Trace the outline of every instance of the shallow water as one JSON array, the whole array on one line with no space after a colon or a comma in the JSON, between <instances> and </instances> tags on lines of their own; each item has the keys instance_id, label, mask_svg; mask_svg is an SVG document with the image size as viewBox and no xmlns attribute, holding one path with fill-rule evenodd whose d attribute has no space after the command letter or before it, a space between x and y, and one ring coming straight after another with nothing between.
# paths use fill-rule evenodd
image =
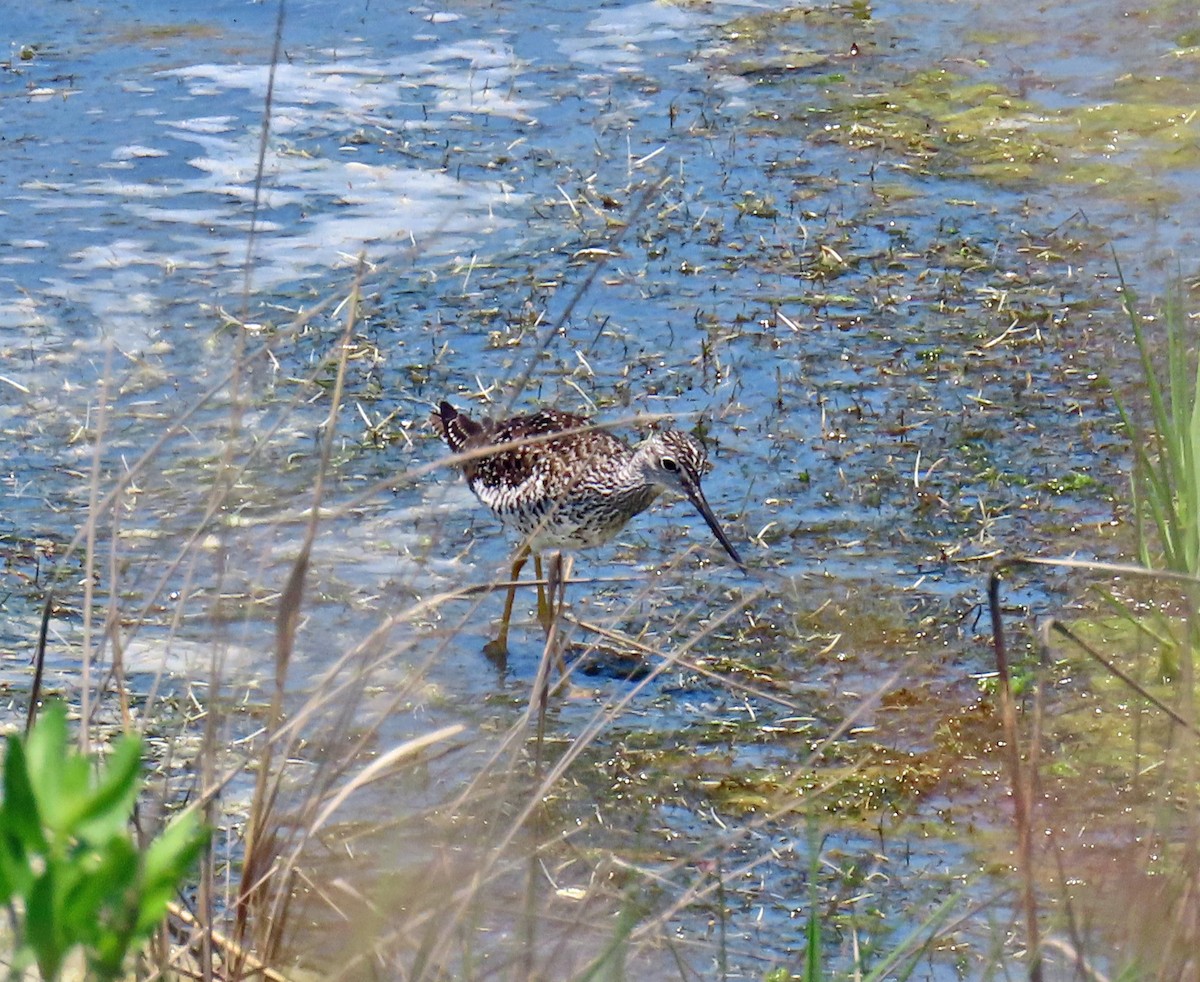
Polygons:
<instances>
[{"instance_id":1,"label":"shallow water","mask_svg":"<svg viewBox=\"0 0 1200 982\"><path fill-rule=\"evenodd\" d=\"M795 835L786 816L761 825L713 791L718 773L787 772L863 698L883 686L918 694L916 709L867 709L844 749L928 750L936 725L972 705L989 656L977 608L990 557L1007 550L1113 556L1123 547L1112 500L1125 486L1106 376L1124 377L1131 358L1107 244L1114 243L1129 281L1149 295L1193 250L1195 171L1189 152L1196 59L1180 54L1188 25L1170 4L1133 15L1114 2L1031 11L1015 26L991 4L876 3L798 11L747 3L495 4L457 9L289 3L277 69L269 72L276 11L267 4L28 5L7 13L11 58L0 79L5 134L0 215L10 246L0 261L0 421L8 450L2 526L13 584L5 609L6 683L26 687L44 570L85 523L97 433L102 496L172 422L191 412L100 524L100 604L117 595L136 689L183 692L219 649L238 686L270 677L274 606L302 538L344 300L362 263L364 294L292 679L296 700L384 619L442 591L505 578L508 542L450 472L415 472L444 455L424 421L435 400L549 402L616 422L663 412L702 426L715 460L706 494L751 566L770 573L747 579L721 562L700 519L678 501L641 516L614 545L578 559L575 616L618 626L663 652L694 636L692 655L783 697L782 707L680 668L651 681L598 737L597 756L621 763L632 732L693 750L704 766L681 767L679 800L606 811L586 833L619 856L611 825L641 814L663 832L652 866L679 861L661 842L680 838L706 857L717 829L761 860L768 839ZM377 736L381 748L446 721L468 725L468 749L430 769L428 786L377 790L359 800L356 824L436 801L491 754L495 734L518 722L541 649L535 623L514 626L514 655L502 673L479 655L497 600L425 610L373 642L363 718L402 697ZM808 864L807 851L763 864L763 882L730 887L731 974L795 963L802 927L756 895L804 899L786 883ZM979 862L945 814L992 800L990 787L954 785L940 809L900 790L874 820L930 850L924 862L949 882L976 876ZM79 549L64 561L64 610L52 623L51 686L74 689L82 643ZM633 684L604 676L554 710L555 735L569 739ZM672 922L698 972L715 958L702 904ZM1062 576L1009 594L1024 613L1056 611L1076 589ZM866 851L856 822L835 808L821 831L832 848ZM877 916L904 932L921 901L896 887ZM1064 138L1088 111L1116 108L1108 137ZM241 468L212 518L220 458L228 447ZM972 91L998 107L994 120L953 118ZM1127 126L1149 102L1179 109L1168 125ZM246 412L234 415L226 372L262 345L239 378ZM969 148L1037 134L1007 161ZM267 88L272 101L260 193L254 188ZM811 720L797 740L769 736L778 718ZM709 634L702 625L741 599L747 608ZM398 853L397 870L428 848L421 839ZM959 977L949 956L923 978ZM642 979L668 971L647 953ZM507 389L533 363L526 392Z\"/></svg>"}]
</instances>

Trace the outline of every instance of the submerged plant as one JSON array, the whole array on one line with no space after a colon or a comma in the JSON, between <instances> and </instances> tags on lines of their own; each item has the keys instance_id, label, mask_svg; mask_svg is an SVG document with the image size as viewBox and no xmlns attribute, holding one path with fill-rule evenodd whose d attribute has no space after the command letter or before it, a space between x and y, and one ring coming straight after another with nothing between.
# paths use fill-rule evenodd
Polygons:
<instances>
[{"instance_id":1,"label":"submerged plant","mask_svg":"<svg viewBox=\"0 0 1200 982\"><path fill-rule=\"evenodd\" d=\"M208 832L190 810L174 818L146 848L139 848L130 835L129 823L141 784L141 739L128 735L117 740L108 761L98 769L94 757L74 751L69 745L66 709L53 703L27 736L9 736L3 775L3 801L0 805L0 894L15 935L9 976L18 977L34 963L44 979L58 979L69 954L81 947L90 977L103 980L121 977L128 954L142 945L162 920L170 900L208 841Z\"/></svg>"}]
</instances>

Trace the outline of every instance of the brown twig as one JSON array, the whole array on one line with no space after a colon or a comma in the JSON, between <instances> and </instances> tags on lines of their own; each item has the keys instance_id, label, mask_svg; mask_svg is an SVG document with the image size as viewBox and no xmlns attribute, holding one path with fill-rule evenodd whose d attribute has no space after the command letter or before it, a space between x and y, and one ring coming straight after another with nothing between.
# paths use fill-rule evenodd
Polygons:
<instances>
[{"instance_id":1,"label":"brown twig","mask_svg":"<svg viewBox=\"0 0 1200 982\"><path fill-rule=\"evenodd\" d=\"M1036 891L1034 882L1032 852L1032 830L1028 781L1021 757L1010 671L1003 631L1000 595L1000 587L1008 564L1002 563L994 567L989 579L988 597L993 633L993 644L999 684L1002 725L1013 799L1014 820L1017 833L1017 861L1022 883L1021 897L1026 921L1027 943L1030 955L1029 976L1031 982L1042 982L1043 975Z\"/></svg>"},{"instance_id":2,"label":"brown twig","mask_svg":"<svg viewBox=\"0 0 1200 982\"><path fill-rule=\"evenodd\" d=\"M34 658L34 676L28 703L25 730L26 736L30 731L36 718L40 701L46 654L48 631L55 597L52 589L47 592L42 612L38 643Z\"/></svg>"}]
</instances>

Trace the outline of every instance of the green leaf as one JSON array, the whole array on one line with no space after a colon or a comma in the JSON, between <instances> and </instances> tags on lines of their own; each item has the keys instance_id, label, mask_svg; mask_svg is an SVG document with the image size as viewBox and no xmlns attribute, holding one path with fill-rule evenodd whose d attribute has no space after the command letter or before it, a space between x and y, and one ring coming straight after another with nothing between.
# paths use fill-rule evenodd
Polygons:
<instances>
[{"instance_id":1,"label":"green leaf","mask_svg":"<svg viewBox=\"0 0 1200 982\"><path fill-rule=\"evenodd\" d=\"M92 781L92 761L72 749L66 749L64 758L55 765L52 773L31 772L35 791L38 795L46 825L53 832L68 836L75 834L74 824L81 802L86 801Z\"/></svg>"},{"instance_id":2,"label":"green leaf","mask_svg":"<svg viewBox=\"0 0 1200 982\"><path fill-rule=\"evenodd\" d=\"M79 865L82 873L65 894L62 910L63 927L69 937L84 943L93 977L116 978L121 974L124 960L134 935L138 913L138 881L140 866L138 853L127 836L116 836L101 848L88 851Z\"/></svg>"},{"instance_id":3,"label":"green leaf","mask_svg":"<svg viewBox=\"0 0 1200 982\"><path fill-rule=\"evenodd\" d=\"M34 727L24 740L24 749L28 777L36 798L42 820L49 829L60 829L62 812L64 805L64 785L71 776L70 772L78 770L79 756L68 754L68 735L66 709L60 702L53 702L46 706Z\"/></svg>"},{"instance_id":4,"label":"green leaf","mask_svg":"<svg viewBox=\"0 0 1200 982\"><path fill-rule=\"evenodd\" d=\"M47 844L42 825L39 806L30 778L25 749L20 739L14 736L9 736L4 771L4 801L0 813L0 819L6 833L13 836L27 852L46 852Z\"/></svg>"},{"instance_id":5,"label":"green leaf","mask_svg":"<svg viewBox=\"0 0 1200 982\"><path fill-rule=\"evenodd\" d=\"M64 925L73 934L81 938L95 938L113 922L113 917L123 907L129 906L139 873L139 864L137 852L128 838L117 836L100 848L87 850L72 857L72 867L79 873L64 893L61 913Z\"/></svg>"},{"instance_id":6,"label":"green leaf","mask_svg":"<svg viewBox=\"0 0 1200 982\"><path fill-rule=\"evenodd\" d=\"M0 813L0 905L8 904L15 895L26 896L32 885L34 876L27 853L19 837L10 830L4 821L3 813Z\"/></svg>"},{"instance_id":7,"label":"green leaf","mask_svg":"<svg viewBox=\"0 0 1200 982\"><path fill-rule=\"evenodd\" d=\"M66 815L66 827L86 841L97 843L104 842L125 830L137 795L141 765L141 740L128 735L117 742L95 788L87 791L73 802Z\"/></svg>"},{"instance_id":8,"label":"green leaf","mask_svg":"<svg viewBox=\"0 0 1200 982\"><path fill-rule=\"evenodd\" d=\"M65 937L59 912L58 883L61 871L51 863L34 883L29 895L26 911L25 938L32 950L43 978L50 979L56 978L69 948L69 943Z\"/></svg>"},{"instance_id":9,"label":"green leaf","mask_svg":"<svg viewBox=\"0 0 1200 982\"><path fill-rule=\"evenodd\" d=\"M26 737L24 741L31 771L49 771L61 765L66 755L68 743L67 712L64 704L58 701L51 701L46 704L32 729Z\"/></svg>"},{"instance_id":10,"label":"green leaf","mask_svg":"<svg viewBox=\"0 0 1200 982\"><path fill-rule=\"evenodd\" d=\"M175 817L152 842L144 854L141 908L139 915L137 930L140 935L152 930L164 916L168 902L187 877L196 860L207 845L212 831L201 824L196 811L189 811Z\"/></svg>"}]
</instances>

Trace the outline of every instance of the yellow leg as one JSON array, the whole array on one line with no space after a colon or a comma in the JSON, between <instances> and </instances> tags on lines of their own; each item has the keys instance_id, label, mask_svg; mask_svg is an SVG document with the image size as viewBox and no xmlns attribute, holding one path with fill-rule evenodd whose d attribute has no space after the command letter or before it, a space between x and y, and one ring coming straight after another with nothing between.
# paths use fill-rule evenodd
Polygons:
<instances>
[{"instance_id":1,"label":"yellow leg","mask_svg":"<svg viewBox=\"0 0 1200 982\"><path fill-rule=\"evenodd\" d=\"M569 555L565 556L559 551L552 555L549 566L549 577L546 581L546 588L544 594L542 584L543 574L540 556L535 557L535 567L539 581L538 592L538 618L545 631L549 632L562 608L565 598L566 581L569 577L574 559Z\"/></svg>"},{"instance_id":2,"label":"yellow leg","mask_svg":"<svg viewBox=\"0 0 1200 982\"><path fill-rule=\"evenodd\" d=\"M553 649L553 654L561 675L566 676L566 667L563 655L563 644L559 636L561 629L561 615L565 605L566 584L571 572L574 557L557 552L552 556L547 588L550 610L550 619L547 631L548 643Z\"/></svg>"},{"instance_id":3,"label":"yellow leg","mask_svg":"<svg viewBox=\"0 0 1200 982\"><path fill-rule=\"evenodd\" d=\"M534 555L535 566L535 573L537 580L537 614L539 622L544 630L548 632L553 621L553 614L552 603L544 586L544 575L541 555Z\"/></svg>"},{"instance_id":4,"label":"yellow leg","mask_svg":"<svg viewBox=\"0 0 1200 982\"><path fill-rule=\"evenodd\" d=\"M488 657L502 659L506 657L508 652L507 641L509 626L513 609L518 578L521 571L529 558L530 552L528 545L522 545L514 558L498 637L484 646L484 652ZM540 580L540 556L535 557ZM541 589L539 585L539 604L541 595Z\"/></svg>"}]
</instances>

